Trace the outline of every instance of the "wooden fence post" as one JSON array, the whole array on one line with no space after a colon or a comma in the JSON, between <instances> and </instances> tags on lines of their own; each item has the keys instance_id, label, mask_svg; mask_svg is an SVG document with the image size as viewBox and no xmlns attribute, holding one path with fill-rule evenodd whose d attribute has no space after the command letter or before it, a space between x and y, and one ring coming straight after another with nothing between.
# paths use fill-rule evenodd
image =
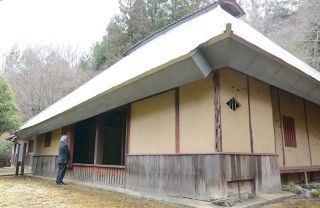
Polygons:
<instances>
[{"instance_id":1,"label":"wooden fence post","mask_svg":"<svg viewBox=\"0 0 320 208\"><path fill-rule=\"evenodd\" d=\"M24 174L25 163L25 159L26 153L27 143L24 143L23 146L22 158L21 167L21 175L23 178Z\"/></svg>"},{"instance_id":2,"label":"wooden fence post","mask_svg":"<svg viewBox=\"0 0 320 208\"><path fill-rule=\"evenodd\" d=\"M15 175L18 176L19 170L19 156L20 148L20 144L17 143L16 145L17 145L16 162L16 170Z\"/></svg>"}]
</instances>

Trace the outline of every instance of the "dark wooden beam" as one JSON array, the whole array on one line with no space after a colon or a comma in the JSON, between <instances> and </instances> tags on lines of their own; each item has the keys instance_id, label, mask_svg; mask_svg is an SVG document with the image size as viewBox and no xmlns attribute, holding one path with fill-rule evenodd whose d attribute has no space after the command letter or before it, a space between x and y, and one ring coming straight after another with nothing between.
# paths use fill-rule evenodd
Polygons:
<instances>
[{"instance_id":1,"label":"dark wooden beam","mask_svg":"<svg viewBox=\"0 0 320 208\"><path fill-rule=\"evenodd\" d=\"M313 164L312 159L311 150L310 143L310 139L308 126L307 115L306 105L306 101L307 100L303 99L304 107L304 113L305 119L306 131L307 135L308 147L310 159L310 165L312 165Z\"/></svg>"},{"instance_id":2,"label":"dark wooden beam","mask_svg":"<svg viewBox=\"0 0 320 208\"><path fill-rule=\"evenodd\" d=\"M269 87L270 94L270 98L272 107L272 115L273 125L274 141L274 152L277 153L277 148L276 131L275 124L276 118L275 120L276 109L274 108L273 101L274 98L277 98L277 89L271 85Z\"/></svg>"},{"instance_id":3,"label":"dark wooden beam","mask_svg":"<svg viewBox=\"0 0 320 208\"><path fill-rule=\"evenodd\" d=\"M252 127L251 112L250 94L250 89L249 76L246 76L247 82L247 89L248 105L248 111L249 123L249 127L250 141L250 145L251 153L253 153L254 152L253 141Z\"/></svg>"},{"instance_id":4,"label":"dark wooden beam","mask_svg":"<svg viewBox=\"0 0 320 208\"><path fill-rule=\"evenodd\" d=\"M278 157L279 155L272 153L252 153L234 152L223 152L205 153L200 153L194 152L196 153L182 153L178 154L172 153L173 154L168 153L164 154L146 153L142 154L127 154L127 156L180 156L197 155L234 155L251 156L274 156Z\"/></svg>"},{"instance_id":5,"label":"dark wooden beam","mask_svg":"<svg viewBox=\"0 0 320 208\"><path fill-rule=\"evenodd\" d=\"M126 154L129 154L130 152L130 130L131 122L130 124L131 120L131 104L128 104L127 111L126 129L126 139L125 144L126 142L125 146L126 150Z\"/></svg>"},{"instance_id":6,"label":"dark wooden beam","mask_svg":"<svg viewBox=\"0 0 320 208\"><path fill-rule=\"evenodd\" d=\"M283 158L283 165L286 166L285 153L285 146L284 135L283 128L282 119L281 108L280 101L279 88L277 88L277 94L278 102L279 118L280 125L281 135L282 142Z\"/></svg>"},{"instance_id":7,"label":"dark wooden beam","mask_svg":"<svg viewBox=\"0 0 320 208\"><path fill-rule=\"evenodd\" d=\"M125 163L126 146L126 139L127 133L126 129L127 121L127 108L124 109L125 114L122 115L121 120L122 118L122 122L121 126L122 124L121 139L121 165L124 165Z\"/></svg>"},{"instance_id":8,"label":"dark wooden beam","mask_svg":"<svg viewBox=\"0 0 320 208\"><path fill-rule=\"evenodd\" d=\"M180 103L179 92L179 88L176 88L175 91L175 151L178 155L180 152L180 123L179 125L180 119L180 112L179 107Z\"/></svg>"},{"instance_id":9,"label":"dark wooden beam","mask_svg":"<svg viewBox=\"0 0 320 208\"><path fill-rule=\"evenodd\" d=\"M25 161L26 154L27 146L28 143L24 143L23 146L22 158L21 167L21 175L23 178L24 175Z\"/></svg>"},{"instance_id":10,"label":"dark wooden beam","mask_svg":"<svg viewBox=\"0 0 320 208\"><path fill-rule=\"evenodd\" d=\"M217 152L221 152L223 151L222 144L222 136L221 117L221 106L220 87L220 76L219 71L217 71L213 74L214 90L214 99L215 117L215 138L216 150Z\"/></svg>"},{"instance_id":11,"label":"dark wooden beam","mask_svg":"<svg viewBox=\"0 0 320 208\"><path fill-rule=\"evenodd\" d=\"M96 127L95 141L94 158L94 164L101 164L102 160L102 144L101 140L102 138L100 134L101 124L102 120L101 115L99 115L97 116Z\"/></svg>"},{"instance_id":12,"label":"dark wooden beam","mask_svg":"<svg viewBox=\"0 0 320 208\"><path fill-rule=\"evenodd\" d=\"M298 166L294 167L284 167L280 168L280 173L296 173L313 172L320 172L320 166Z\"/></svg>"},{"instance_id":13,"label":"dark wooden beam","mask_svg":"<svg viewBox=\"0 0 320 208\"><path fill-rule=\"evenodd\" d=\"M19 156L20 148L20 144L16 143L17 147L16 160L16 170L15 175L18 176L19 172Z\"/></svg>"}]
</instances>

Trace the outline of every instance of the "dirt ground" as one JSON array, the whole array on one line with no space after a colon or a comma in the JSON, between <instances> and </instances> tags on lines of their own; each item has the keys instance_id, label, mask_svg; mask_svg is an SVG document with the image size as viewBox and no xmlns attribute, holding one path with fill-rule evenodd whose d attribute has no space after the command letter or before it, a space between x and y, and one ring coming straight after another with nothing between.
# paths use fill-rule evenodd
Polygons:
<instances>
[{"instance_id":1,"label":"dirt ground","mask_svg":"<svg viewBox=\"0 0 320 208\"><path fill-rule=\"evenodd\" d=\"M9 176L0 176L0 207L2 208L6 207L19 208L23 207L34 208L91 208L89 207L100 208L104 207L113 208L125 208L129 207L138 208L156 208L173 207L171 206L148 200L133 197L122 194L76 185L71 183L65 186L59 186L55 185L54 181L41 179L30 177L25 178Z\"/></svg>"},{"instance_id":2,"label":"dirt ground","mask_svg":"<svg viewBox=\"0 0 320 208\"><path fill-rule=\"evenodd\" d=\"M0 176L7 175L14 175L16 171L16 168L12 166L13 167L1 167L0 170ZM25 168L24 172L26 173L24 174L29 174L31 171L29 169ZM21 173L21 166L19 169L19 173Z\"/></svg>"},{"instance_id":3,"label":"dirt ground","mask_svg":"<svg viewBox=\"0 0 320 208\"><path fill-rule=\"evenodd\" d=\"M261 207L263 208L320 208L320 200L319 198L315 199L305 199L298 197L294 197L296 198L291 198L283 201L268 205L264 206Z\"/></svg>"}]
</instances>

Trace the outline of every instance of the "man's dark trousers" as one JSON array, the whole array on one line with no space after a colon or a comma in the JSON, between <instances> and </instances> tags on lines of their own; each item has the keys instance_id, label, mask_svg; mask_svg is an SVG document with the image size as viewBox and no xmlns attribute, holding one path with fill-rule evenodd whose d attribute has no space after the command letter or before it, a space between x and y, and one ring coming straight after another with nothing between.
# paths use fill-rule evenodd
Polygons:
<instances>
[{"instance_id":1,"label":"man's dark trousers","mask_svg":"<svg viewBox=\"0 0 320 208\"><path fill-rule=\"evenodd\" d=\"M67 167L67 163L58 163L59 167L59 169L57 175L56 183L59 184L63 183L62 182L62 178L63 180Z\"/></svg>"}]
</instances>

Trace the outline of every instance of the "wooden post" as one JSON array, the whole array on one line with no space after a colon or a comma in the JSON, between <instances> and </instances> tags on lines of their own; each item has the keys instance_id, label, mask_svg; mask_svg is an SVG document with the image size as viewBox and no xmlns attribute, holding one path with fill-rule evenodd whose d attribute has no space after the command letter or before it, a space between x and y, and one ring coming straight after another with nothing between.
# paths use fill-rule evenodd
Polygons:
<instances>
[{"instance_id":1,"label":"wooden post","mask_svg":"<svg viewBox=\"0 0 320 208\"><path fill-rule=\"evenodd\" d=\"M19 143L15 144L17 145L17 149L16 160L16 170L15 175L18 176L19 172L19 159L20 145Z\"/></svg>"},{"instance_id":2,"label":"wooden post","mask_svg":"<svg viewBox=\"0 0 320 208\"><path fill-rule=\"evenodd\" d=\"M15 141L13 144L14 148L13 153L11 155L11 166L14 165L16 165L16 152L17 144Z\"/></svg>"},{"instance_id":3,"label":"wooden post","mask_svg":"<svg viewBox=\"0 0 320 208\"><path fill-rule=\"evenodd\" d=\"M126 137L127 133L126 129L127 121L127 110L128 112L127 106L122 109L123 113L121 118L122 120L122 124L121 141L121 165L124 165L125 163L126 146Z\"/></svg>"},{"instance_id":4,"label":"wooden post","mask_svg":"<svg viewBox=\"0 0 320 208\"><path fill-rule=\"evenodd\" d=\"M277 151L277 143L275 123L276 121L275 116L277 111L275 110L277 110L273 104L274 103L273 99L277 98L277 89L271 85L269 87L270 94L270 98L272 105L272 113L273 125L274 141L274 152L276 155Z\"/></svg>"},{"instance_id":5,"label":"wooden post","mask_svg":"<svg viewBox=\"0 0 320 208\"><path fill-rule=\"evenodd\" d=\"M175 146L176 154L179 154L180 152L180 131L179 118L180 120L179 115L180 115L179 108L179 88L176 88L175 91Z\"/></svg>"},{"instance_id":6,"label":"wooden post","mask_svg":"<svg viewBox=\"0 0 320 208\"><path fill-rule=\"evenodd\" d=\"M286 166L285 151L285 144L284 137L283 124L281 110L280 99L279 88L277 88L278 103L279 117L280 126L281 132L282 143L283 157L283 166Z\"/></svg>"},{"instance_id":7,"label":"wooden post","mask_svg":"<svg viewBox=\"0 0 320 208\"><path fill-rule=\"evenodd\" d=\"M126 151L125 153L126 155L130 153L130 128L131 112L131 104L128 104L127 108L127 112L126 127L126 138L125 143L126 143L125 145Z\"/></svg>"},{"instance_id":8,"label":"wooden post","mask_svg":"<svg viewBox=\"0 0 320 208\"><path fill-rule=\"evenodd\" d=\"M102 151L101 136L99 134L101 123L101 118L102 120L101 116L98 116L97 118L96 127L95 142L94 159L94 164L101 164Z\"/></svg>"},{"instance_id":9,"label":"wooden post","mask_svg":"<svg viewBox=\"0 0 320 208\"><path fill-rule=\"evenodd\" d=\"M24 143L23 146L22 158L21 169L21 175L23 178L24 174L25 162L26 151L27 147L27 143Z\"/></svg>"},{"instance_id":10,"label":"wooden post","mask_svg":"<svg viewBox=\"0 0 320 208\"><path fill-rule=\"evenodd\" d=\"M305 170L304 174L305 178L305 184L308 188L308 181L307 172Z\"/></svg>"},{"instance_id":11,"label":"wooden post","mask_svg":"<svg viewBox=\"0 0 320 208\"><path fill-rule=\"evenodd\" d=\"M214 88L214 93L215 91L214 98L215 116L215 135L216 151L218 152L222 152L222 138L221 119L221 107L220 88L220 80L219 71L218 71L213 74Z\"/></svg>"},{"instance_id":12,"label":"wooden post","mask_svg":"<svg viewBox=\"0 0 320 208\"><path fill-rule=\"evenodd\" d=\"M251 153L254 153L253 140L252 127L251 112L250 96L250 89L249 76L246 76L247 80L247 88L248 104L248 109L249 123L249 127L250 139L250 143Z\"/></svg>"},{"instance_id":13,"label":"wooden post","mask_svg":"<svg viewBox=\"0 0 320 208\"><path fill-rule=\"evenodd\" d=\"M309 153L310 159L310 163L311 167L313 165L311 152L310 141L309 131L308 127L307 114L306 105L306 101L307 100L303 99L304 103L304 109L305 123L307 136L308 146Z\"/></svg>"}]
</instances>

